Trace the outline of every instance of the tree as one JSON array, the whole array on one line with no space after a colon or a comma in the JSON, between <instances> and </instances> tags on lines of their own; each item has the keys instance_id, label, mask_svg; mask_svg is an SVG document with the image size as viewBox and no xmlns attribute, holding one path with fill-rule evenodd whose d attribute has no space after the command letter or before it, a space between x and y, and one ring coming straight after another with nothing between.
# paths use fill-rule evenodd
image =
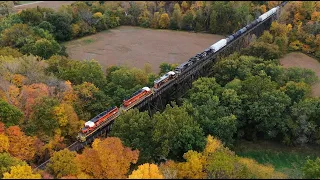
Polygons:
<instances>
[{"instance_id":1,"label":"tree","mask_svg":"<svg viewBox=\"0 0 320 180\"><path fill-rule=\"evenodd\" d=\"M291 99L292 103L296 102L300 102L298 101L302 100L309 95L310 95L311 91L311 87L305 83L303 82L298 82L288 81L285 86L280 88L280 89L288 95Z\"/></svg>"},{"instance_id":2,"label":"tree","mask_svg":"<svg viewBox=\"0 0 320 180\"><path fill-rule=\"evenodd\" d=\"M36 138L34 137L27 136L22 132L18 126L10 126L10 127L6 129L6 133L9 139L9 146L10 144L8 151L11 155L20 159L29 161L33 159L35 154L36 149L35 148L35 144Z\"/></svg>"},{"instance_id":3,"label":"tree","mask_svg":"<svg viewBox=\"0 0 320 180\"><path fill-rule=\"evenodd\" d=\"M5 46L9 46L15 48L20 48L26 44L29 39L33 39L33 32L31 28L28 25L24 24L14 24L14 25L6 29L2 32L2 37L1 41L4 47Z\"/></svg>"},{"instance_id":4,"label":"tree","mask_svg":"<svg viewBox=\"0 0 320 180\"><path fill-rule=\"evenodd\" d=\"M320 178L320 169L319 171L320 163L320 158L315 159L317 160L312 160L308 159L303 168L303 173L305 178L315 179Z\"/></svg>"},{"instance_id":5,"label":"tree","mask_svg":"<svg viewBox=\"0 0 320 180\"><path fill-rule=\"evenodd\" d=\"M36 174L33 173L31 167L27 165L18 165L16 166L12 166L11 169L10 173L7 172L3 174L4 178L5 179L41 179L41 175L36 173Z\"/></svg>"},{"instance_id":6,"label":"tree","mask_svg":"<svg viewBox=\"0 0 320 180\"><path fill-rule=\"evenodd\" d=\"M75 161L76 155L76 153L75 152L71 152L67 149L65 149L54 153L50 160L49 165L48 163L47 167L51 173L55 175L55 177L60 178L64 176L71 175L77 175L78 173L78 166Z\"/></svg>"},{"instance_id":7,"label":"tree","mask_svg":"<svg viewBox=\"0 0 320 180\"><path fill-rule=\"evenodd\" d=\"M31 51L29 52L35 55L37 55L45 59L47 59L51 57L53 55L58 54L61 50L61 46L54 40L50 41L46 39L42 38L42 39L37 40L33 46Z\"/></svg>"},{"instance_id":8,"label":"tree","mask_svg":"<svg viewBox=\"0 0 320 180\"><path fill-rule=\"evenodd\" d=\"M4 152L8 152L9 146L9 139L6 135L0 134L0 153Z\"/></svg>"},{"instance_id":9,"label":"tree","mask_svg":"<svg viewBox=\"0 0 320 180\"><path fill-rule=\"evenodd\" d=\"M168 14L166 13L162 13L164 14L161 14L159 21L159 27L165 29L167 29L170 23L170 19Z\"/></svg>"},{"instance_id":10,"label":"tree","mask_svg":"<svg viewBox=\"0 0 320 180\"><path fill-rule=\"evenodd\" d=\"M13 166L22 165L27 165L27 163L23 161L18 158L13 157L8 153L0 153L0 165L1 163L0 170L0 178L3 178L3 174L6 172L9 172L11 167Z\"/></svg>"},{"instance_id":11,"label":"tree","mask_svg":"<svg viewBox=\"0 0 320 180\"><path fill-rule=\"evenodd\" d=\"M71 23L72 19L62 13L52 13L54 14L48 14L47 21L54 26L53 30L55 38L58 41L66 41L71 39L72 34Z\"/></svg>"},{"instance_id":12,"label":"tree","mask_svg":"<svg viewBox=\"0 0 320 180\"><path fill-rule=\"evenodd\" d=\"M206 173L204 172L205 160L201 153L199 153L195 151L189 150L188 152L183 155L183 156L186 160L186 162L180 163L178 165L179 172L178 173L178 177L182 179L203 179L207 177Z\"/></svg>"},{"instance_id":13,"label":"tree","mask_svg":"<svg viewBox=\"0 0 320 180\"><path fill-rule=\"evenodd\" d=\"M1 9L0 14L2 16L6 16L14 12L14 8L13 10L14 5L13 1L1 1L0 4Z\"/></svg>"},{"instance_id":14,"label":"tree","mask_svg":"<svg viewBox=\"0 0 320 180\"><path fill-rule=\"evenodd\" d=\"M139 166L138 169L133 171L131 175L129 175L129 179L160 179L164 179L163 175L160 172L157 165L153 164L146 163L144 164Z\"/></svg>"},{"instance_id":15,"label":"tree","mask_svg":"<svg viewBox=\"0 0 320 180\"><path fill-rule=\"evenodd\" d=\"M142 163L150 161L154 156L153 150L155 148L152 141L152 134L154 127L155 123L154 119L150 118L147 112L140 112L136 109L132 109L121 115L113 125L113 130L110 135L113 136L118 137L121 139L125 146L131 147L140 151L139 160Z\"/></svg>"},{"instance_id":16,"label":"tree","mask_svg":"<svg viewBox=\"0 0 320 180\"><path fill-rule=\"evenodd\" d=\"M177 2L174 6L174 9L170 19L170 28L173 29L181 29L181 25L182 15L181 11L180 6Z\"/></svg>"},{"instance_id":17,"label":"tree","mask_svg":"<svg viewBox=\"0 0 320 180\"><path fill-rule=\"evenodd\" d=\"M262 42L255 42L250 45L250 46L246 48L241 50L241 54L243 55L252 56L258 57L267 60L274 59L278 59L282 55L280 50L278 46L273 44L270 44Z\"/></svg>"},{"instance_id":18,"label":"tree","mask_svg":"<svg viewBox=\"0 0 320 180\"><path fill-rule=\"evenodd\" d=\"M9 126L18 125L23 116L23 113L17 108L0 99L0 121L4 123L7 127Z\"/></svg>"},{"instance_id":19,"label":"tree","mask_svg":"<svg viewBox=\"0 0 320 180\"><path fill-rule=\"evenodd\" d=\"M158 112L153 116L156 122L154 129L152 139L156 144L156 148L155 152L158 154L160 158L166 158L168 157L174 159L180 158L187 151L192 149L195 150L202 150L205 144L205 140L203 137L203 132L199 125L195 122L193 118L187 114L185 107L176 107L178 106L170 107L168 104L165 110L162 114Z\"/></svg>"},{"instance_id":20,"label":"tree","mask_svg":"<svg viewBox=\"0 0 320 180\"><path fill-rule=\"evenodd\" d=\"M29 123L28 130L29 133L32 134L43 135L40 137L44 139L47 137L52 138L54 135L56 129L60 127L57 121L54 117L54 113L53 108L58 105L58 100L54 98L44 97L40 99L39 98L37 102L33 107L34 112L31 116L31 122Z\"/></svg>"},{"instance_id":21,"label":"tree","mask_svg":"<svg viewBox=\"0 0 320 180\"><path fill-rule=\"evenodd\" d=\"M181 24L181 28L185 30L193 30L194 28L193 22L194 18L194 12L191 10L189 10L183 15Z\"/></svg>"},{"instance_id":22,"label":"tree","mask_svg":"<svg viewBox=\"0 0 320 180\"><path fill-rule=\"evenodd\" d=\"M78 155L76 162L79 164L81 171L95 178L126 178L126 174L127 174L131 163L135 164L138 161L139 151L137 150L132 151L131 149L123 146L119 138L109 137L103 140L97 139L96 138L92 145L92 149L85 149L81 155Z\"/></svg>"},{"instance_id":23,"label":"tree","mask_svg":"<svg viewBox=\"0 0 320 180\"><path fill-rule=\"evenodd\" d=\"M0 48L0 55L4 56L8 56L19 57L24 56L16 49L15 49L8 47L2 47L4 48Z\"/></svg>"}]
</instances>

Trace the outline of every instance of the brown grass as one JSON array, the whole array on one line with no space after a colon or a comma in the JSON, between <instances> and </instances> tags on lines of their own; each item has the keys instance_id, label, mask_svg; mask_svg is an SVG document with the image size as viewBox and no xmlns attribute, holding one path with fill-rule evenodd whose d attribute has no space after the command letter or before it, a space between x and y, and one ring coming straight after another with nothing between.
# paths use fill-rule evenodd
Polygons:
<instances>
[{"instance_id":1,"label":"brown grass","mask_svg":"<svg viewBox=\"0 0 320 180\"><path fill-rule=\"evenodd\" d=\"M18 12L18 11L23 10L29 8L36 8L38 6L44 8L52 8L56 10L61 6L64 5L68 5L74 2L77 2L75 1L43 1L45 2L41 2L32 4L26 4L22 6L14 7L15 11Z\"/></svg>"},{"instance_id":2,"label":"brown grass","mask_svg":"<svg viewBox=\"0 0 320 180\"><path fill-rule=\"evenodd\" d=\"M317 60L310 57L302 53L294 52L293 52L286 55L281 59L280 58L280 62L284 67L288 68L289 67L299 67L309 69L314 71L319 78L320 78L320 64ZM319 97L320 95L320 81L312 86L312 96L315 97Z\"/></svg>"},{"instance_id":3,"label":"brown grass","mask_svg":"<svg viewBox=\"0 0 320 180\"><path fill-rule=\"evenodd\" d=\"M123 65L131 67L143 68L145 63L151 64L154 72L159 72L159 65L163 62L180 64L208 47L224 37L219 35L208 34L166 30L159 30L128 26L122 26L120 27L75 40L65 43L68 53L72 59L82 60L85 59L94 59L100 62L101 66L119 65Z\"/></svg>"}]
</instances>

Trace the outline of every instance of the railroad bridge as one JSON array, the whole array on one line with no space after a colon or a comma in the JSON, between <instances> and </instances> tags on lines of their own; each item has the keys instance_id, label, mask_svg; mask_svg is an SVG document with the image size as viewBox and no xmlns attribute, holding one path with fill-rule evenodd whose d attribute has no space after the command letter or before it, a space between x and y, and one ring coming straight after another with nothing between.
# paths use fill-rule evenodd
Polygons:
<instances>
[{"instance_id":1,"label":"railroad bridge","mask_svg":"<svg viewBox=\"0 0 320 180\"><path fill-rule=\"evenodd\" d=\"M213 74L212 69L213 65L220 59L229 55L236 51L239 51L243 48L247 47L254 39L254 37L258 38L262 35L265 30L269 30L272 22L278 19L283 8L280 5L280 10L275 14L274 14L250 29L227 45L222 48L218 51L210 55L208 55L201 60L189 67L184 71L175 79L165 84L152 95L135 104L132 108L137 108L141 111L148 111L150 116L158 111L163 111L166 105L173 101L178 102L178 99L185 95L192 86L192 82L196 80L201 77L207 77ZM92 143L94 139L100 136L107 136L107 134L111 129L115 118L106 123L89 137L86 142L81 143L77 141L72 144L67 148L71 151L78 151L82 149L87 145ZM35 169L44 169L50 159L48 159Z\"/></svg>"}]
</instances>

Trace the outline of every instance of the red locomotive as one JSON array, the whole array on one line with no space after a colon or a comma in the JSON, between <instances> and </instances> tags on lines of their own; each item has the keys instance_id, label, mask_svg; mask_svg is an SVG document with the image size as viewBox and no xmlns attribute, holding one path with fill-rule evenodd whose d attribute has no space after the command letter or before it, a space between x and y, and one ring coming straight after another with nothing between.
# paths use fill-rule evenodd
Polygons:
<instances>
[{"instance_id":1,"label":"red locomotive","mask_svg":"<svg viewBox=\"0 0 320 180\"><path fill-rule=\"evenodd\" d=\"M158 79L154 81L154 88L157 89L165 83L174 78L175 78L175 72L171 71L169 71L169 72L162 76Z\"/></svg>"},{"instance_id":2,"label":"red locomotive","mask_svg":"<svg viewBox=\"0 0 320 180\"><path fill-rule=\"evenodd\" d=\"M82 132L83 134L87 134L87 133L92 131L101 124L113 115L117 113L118 113L119 110L117 106L110 108L103 112L98 115L92 119L86 122L84 128L82 128Z\"/></svg>"},{"instance_id":3,"label":"red locomotive","mask_svg":"<svg viewBox=\"0 0 320 180\"><path fill-rule=\"evenodd\" d=\"M136 92L128 98L124 99L123 102L123 106L126 107L132 104L143 97L151 93L151 92L150 88L147 87L143 87L142 89Z\"/></svg>"}]
</instances>

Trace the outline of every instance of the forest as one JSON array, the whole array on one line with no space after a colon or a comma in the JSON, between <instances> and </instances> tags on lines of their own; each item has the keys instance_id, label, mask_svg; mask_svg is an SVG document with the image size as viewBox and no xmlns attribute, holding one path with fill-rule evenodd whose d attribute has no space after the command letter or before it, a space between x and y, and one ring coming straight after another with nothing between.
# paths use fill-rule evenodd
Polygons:
<instances>
[{"instance_id":1,"label":"forest","mask_svg":"<svg viewBox=\"0 0 320 180\"><path fill-rule=\"evenodd\" d=\"M116 119L112 130L108 138L98 138L80 153L72 152L65 148L76 140L76 136L85 122L111 106L119 106L123 99L142 87L152 86L155 79L173 68L177 65L165 63L161 64L159 74L152 73L150 66L146 64L144 69L131 68L119 66L103 67L95 60L80 61L68 58L63 42L92 34L122 25L140 26L147 28L180 30L228 35L236 31L261 14L278 5L281 1L223 1L219 2L203 1L140 1L134 2L84 1L61 7L58 11L48 8L39 7L25 10L17 13L1 12L0 31L0 178L59 178L63 179L88 178L160 178L164 179L179 178L288 178L287 174L276 171L273 166L259 163L253 159L239 156L233 150L236 142L242 139L250 141L263 140L271 140L291 147L320 144L320 97L311 97L311 86L319 80L313 71L300 68L285 68L280 65L279 58L290 52L302 52L320 60L320 3L315 1L296 1L288 3L278 22L273 22L270 29L254 40L249 46L218 61L213 67L214 75L210 77L204 77L197 80L178 106L175 102L169 103L163 112L158 112L151 117L145 112L140 112L136 109L130 110ZM320 157L306 161L302 169L303 178L320 178ZM45 170L35 170L36 166L50 157L51 159Z\"/></svg>"}]
</instances>

